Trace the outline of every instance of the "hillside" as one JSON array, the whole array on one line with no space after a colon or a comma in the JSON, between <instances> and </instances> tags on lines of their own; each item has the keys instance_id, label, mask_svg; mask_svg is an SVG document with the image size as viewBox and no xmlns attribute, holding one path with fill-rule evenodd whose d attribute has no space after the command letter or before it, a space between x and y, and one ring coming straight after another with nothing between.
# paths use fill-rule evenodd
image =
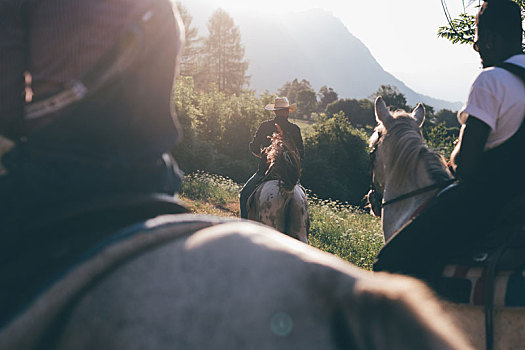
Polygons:
<instances>
[{"instance_id":1,"label":"hillside","mask_svg":"<svg viewBox=\"0 0 525 350\"><path fill-rule=\"evenodd\" d=\"M461 108L461 103L444 101L417 93L391 74L385 71L372 55L363 42L349 32L343 23L332 14L320 9L312 10L279 16L270 16L247 12L239 13L231 13L235 23L239 25L248 60L250 64L248 74L251 75L250 87L258 92L266 90L275 91L286 82L296 78L309 80L316 91L323 85L331 86L338 92L340 98L365 98L375 92L380 85L387 84L395 86L406 95L409 104L414 105L421 101L432 106L437 110L444 108L455 110ZM213 8L204 6L202 2L185 3L199 28L201 36L207 33L205 23Z\"/></svg>"}]
</instances>

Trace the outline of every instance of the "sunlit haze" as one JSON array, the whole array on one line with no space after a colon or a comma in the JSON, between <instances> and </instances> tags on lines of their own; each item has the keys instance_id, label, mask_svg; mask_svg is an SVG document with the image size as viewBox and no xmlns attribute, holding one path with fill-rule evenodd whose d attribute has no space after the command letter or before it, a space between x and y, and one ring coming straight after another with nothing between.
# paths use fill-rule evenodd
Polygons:
<instances>
[{"instance_id":1,"label":"sunlit haze","mask_svg":"<svg viewBox=\"0 0 525 350\"><path fill-rule=\"evenodd\" d=\"M315 8L320 8L330 12L344 23L348 30L365 44L379 63L387 72L391 73L419 93L446 100L463 102L467 95L470 84L480 70L480 60L470 46L453 44L446 40L437 37L438 28L447 24L441 5L441 0L380 0L372 1L350 0L343 1L333 0L269 0L261 1L239 0L181 0L184 5L201 3L208 8L210 12L219 7L229 12L236 13L257 11L267 13L283 14ZM448 0L449 11L454 15L458 14L462 4L461 0ZM470 11L476 11L473 6Z\"/></svg>"}]
</instances>

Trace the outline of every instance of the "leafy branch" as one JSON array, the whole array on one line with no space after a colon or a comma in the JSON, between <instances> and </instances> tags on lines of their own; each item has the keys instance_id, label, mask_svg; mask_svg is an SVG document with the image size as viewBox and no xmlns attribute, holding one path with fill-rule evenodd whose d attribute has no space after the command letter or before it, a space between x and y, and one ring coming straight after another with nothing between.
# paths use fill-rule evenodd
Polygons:
<instances>
[{"instance_id":1,"label":"leafy branch","mask_svg":"<svg viewBox=\"0 0 525 350\"><path fill-rule=\"evenodd\" d=\"M463 4L463 12L456 18L451 18L447 5L445 0L441 0L443 10L448 22L448 26L443 26L438 28L437 36L451 41L454 44L471 44L474 42L475 32L475 16L467 13L467 8L473 4L477 0L469 0L465 6L465 0L461 0ZM522 19L525 18L525 0L513 0L520 6L522 14ZM481 5L481 1L478 0L477 8Z\"/></svg>"},{"instance_id":2,"label":"leafy branch","mask_svg":"<svg viewBox=\"0 0 525 350\"><path fill-rule=\"evenodd\" d=\"M473 15L469 15L465 13L463 13L459 15L459 18L451 19L449 26L445 26L439 27L438 32L438 37L444 38L450 40L454 44L471 44L474 42L475 30L475 18Z\"/></svg>"}]
</instances>

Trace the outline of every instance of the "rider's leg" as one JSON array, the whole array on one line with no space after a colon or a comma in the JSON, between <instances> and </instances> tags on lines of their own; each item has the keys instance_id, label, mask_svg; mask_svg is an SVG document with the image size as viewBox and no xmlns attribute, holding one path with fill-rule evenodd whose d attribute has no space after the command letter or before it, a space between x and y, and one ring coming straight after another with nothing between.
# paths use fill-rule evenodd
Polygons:
<instances>
[{"instance_id":1,"label":"rider's leg","mask_svg":"<svg viewBox=\"0 0 525 350\"><path fill-rule=\"evenodd\" d=\"M468 211L464 204L465 196L463 186L458 186L444 193L442 197L437 198L434 203L394 234L381 250L376 259L373 270L405 274L424 279L428 282L432 282L443 261L451 250L457 247L460 238L457 233L462 231L461 226L466 226L462 222Z\"/></svg>"},{"instance_id":2,"label":"rider's leg","mask_svg":"<svg viewBox=\"0 0 525 350\"><path fill-rule=\"evenodd\" d=\"M240 210L241 218L247 218L247 207L246 209L248 199L250 195L254 192L264 175L257 173L255 173L246 183L243 187L240 192Z\"/></svg>"},{"instance_id":3,"label":"rider's leg","mask_svg":"<svg viewBox=\"0 0 525 350\"><path fill-rule=\"evenodd\" d=\"M432 282L438 277L444 264L451 258L462 254L475 243L483 240L484 236L493 224L496 211L501 202L506 202L503 194L494 187L487 185L483 187L462 184L446 192L417 217L395 233L379 253L374 266L375 271L386 271L411 275Z\"/></svg>"}]
</instances>

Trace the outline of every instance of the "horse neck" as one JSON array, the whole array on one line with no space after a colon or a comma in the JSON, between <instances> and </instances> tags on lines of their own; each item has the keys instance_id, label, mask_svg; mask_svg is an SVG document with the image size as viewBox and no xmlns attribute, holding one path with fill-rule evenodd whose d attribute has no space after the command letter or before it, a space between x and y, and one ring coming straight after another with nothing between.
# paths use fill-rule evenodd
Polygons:
<instances>
[{"instance_id":1,"label":"horse neck","mask_svg":"<svg viewBox=\"0 0 525 350\"><path fill-rule=\"evenodd\" d=\"M391 147L392 157L387 157L392 161L385 166L388 175L385 180L384 191L383 195L385 202L414 191L448 179L451 177L448 171L438 155L434 154L422 143L414 152L412 156L406 157L413 159L408 162L399 161L395 152L397 147ZM423 205L433 198L438 190L428 191L388 205L383 208L382 219L383 232L386 240L408 222Z\"/></svg>"},{"instance_id":2,"label":"horse neck","mask_svg":"<svg viewBox=\"0 0 525 350\"><path fill-rule=\"evenodd\" d=\"M280 143L275 135L267 152L270 162L270 171L266 178L279 180L280 187L281 187L288 191L291 191L299 181L300 173L300 159L292 144L287 140L282 138Z\"/></svg>"},{"instance_id":3,"label":"horse neck","mask_svg":"<svg viewBox=\"0 0 525 350\"><path fill-rule=\"evenodd\" d=\"M280 186L289 191L293 190L293 189L298 182L300 175L300 171L297 167L297 165L289 162L284 159L284 152L281 152L277 161L277 163L272 170L270 177L279 180Z\"/></svg>"}]
</instances>

